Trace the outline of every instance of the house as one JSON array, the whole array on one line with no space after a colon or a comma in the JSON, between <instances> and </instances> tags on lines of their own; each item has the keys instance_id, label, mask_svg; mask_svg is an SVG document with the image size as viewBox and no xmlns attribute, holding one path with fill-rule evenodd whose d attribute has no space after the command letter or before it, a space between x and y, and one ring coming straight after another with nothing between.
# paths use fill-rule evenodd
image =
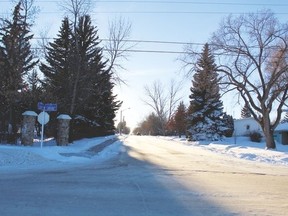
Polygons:
<instances>
[{"instance_id":1,"label":"house","mask_svg":"<svg viewBox=\"0 0 288 216\"><path fill-rule=\"evenodd\" d=\"M253 117L249 117L249 118L238 119L234 119L234 136L247 136L252 132L258 132L262 134L262 130L259 124Z\"/></svg>"},{"instance_id":2,"label":"house","mask_svg":"<svg viewBox=\"0 0 288 216\"><path fill-rule=\"evenodd\" d=\"M282 123L277 126L274 132L274 139L278 142L283 144L284 145L288 145L288 122L284 123Z\"/></svg>"}]
</instances>

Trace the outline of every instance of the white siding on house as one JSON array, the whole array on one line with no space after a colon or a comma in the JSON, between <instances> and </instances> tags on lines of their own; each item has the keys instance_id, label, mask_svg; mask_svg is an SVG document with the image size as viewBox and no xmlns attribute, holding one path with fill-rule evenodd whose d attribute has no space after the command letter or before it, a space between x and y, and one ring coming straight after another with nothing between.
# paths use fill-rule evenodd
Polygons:
<instances>
[{"instance_id":1,"label":"white siding on house","mask_svg":"<svg viewBox=\"0 0 288 216\"><path fill-rule=\"evenodd\" d=\"M260 126L256 121L255 119L251 117L252 118L235 119L234 122L234 136L246 136L250 134L252 132L256 131L262 133L262 130Z\"/></svg>"}]
</instances>

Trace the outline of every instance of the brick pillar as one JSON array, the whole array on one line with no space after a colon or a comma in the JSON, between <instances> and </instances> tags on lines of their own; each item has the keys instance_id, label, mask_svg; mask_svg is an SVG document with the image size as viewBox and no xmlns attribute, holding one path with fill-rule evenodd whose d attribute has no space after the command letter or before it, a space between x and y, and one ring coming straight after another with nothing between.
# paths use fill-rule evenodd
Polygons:
<instances>
[{"instance_id":1,"label":"brick pillar","mask_svg":"<svg viewBox=\"0 0 288 216\"><path fill-rule=\"evenodd\" d=\"M71 118L69 115L66 115L62 114L57 117L58 121L57 126L57 136L56 141L58 146L65 146L69 144L69 125Z\"/></svg>"},{"instance_id":2,"label":"brick pillar","mask_svg":"<svg viewBox=\"0 0 288 216\"><path fill-rule=\"evenodd\" d=\"M30 145L31 146L33 145L34 131L35 127L35 123L37 115L38 114L33 111L27 111L22 114L23 116L23 120L21 132L21 143L26 146Z\"/></svg>"}]
</instances>

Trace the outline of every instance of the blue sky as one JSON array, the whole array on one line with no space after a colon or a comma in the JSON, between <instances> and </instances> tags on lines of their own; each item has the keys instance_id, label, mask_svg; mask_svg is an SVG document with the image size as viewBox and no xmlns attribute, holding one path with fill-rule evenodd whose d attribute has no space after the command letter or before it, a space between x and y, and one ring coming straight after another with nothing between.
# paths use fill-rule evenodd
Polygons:
<instances>
[{"instance_id":1,"label":"blue sky","mask_svg":"<svg viewBox=\"0 0 288 216\"><path fill-rule=\"evenodd\" d=\"M178 1L174 0L142 1L106 1L94 1L94 6L91 14L95 25L98 26L100 38L107 38L108 32L108 22L120 17L127 19L132 23L132 31L130 39L137 40L142 40L198 43L202 44L208 41L212 33L218 29L220 21L231 13L236 15L240 13L256 12L262 9L271 9L281 21L288 21L288 3L282 0L239 0L235 1L231 0L208 0L204 1L182 0ZM133 128L147 115L153 111L141 101L145 99L144 90L144 85L150 85L156 80L160 80L163 84L168 86L171 79L184 81L179 95L183 97L183 101L188 105L189 101L188 97L190 93L189 89L191 84L191 79L185 78L183 71L181 72L182 65L180 61L176 61L180 54L140 53L134 53L129 53L128 61L123 61L122 64L126 69L126 71L121 71L121 75L128 85L117 86L115 89L119 99L123 101L122 109L128 126ZM40 6L40 12L35 21L34 32L36 38L41 31L48 31L47 37L54 37L58 30L64 13L59 8L57 1L49 0L36 1L35 5ZM183 51L183 45L179 44L138 43L133 49L150 50L174 51L179 52ZM235 117L240 117L241 106L237 102L236 97L230 95L222 98L224 105L224 110ZM7 0L0 0L0 11L1 15L8 11L12 8ZM116 121L120 118L118 113ZM203 48L199 45L199 49Z\"/></svg>"}]
</instances>

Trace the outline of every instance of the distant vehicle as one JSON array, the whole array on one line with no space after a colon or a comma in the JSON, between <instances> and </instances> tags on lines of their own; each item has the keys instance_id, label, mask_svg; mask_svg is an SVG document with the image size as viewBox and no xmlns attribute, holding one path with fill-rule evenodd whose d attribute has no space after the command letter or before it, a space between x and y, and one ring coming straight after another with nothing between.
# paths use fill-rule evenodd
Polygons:
<instances>
[{"instance_id":1,"label":"distant vehicle","mask_svg":"<svg viewBox=\"0 0 288 216\"><path fill-rule=\"evenodd\" d=\"M141 133L139 132L136 133L137 136L141 136Z\"/></svg>"}]
</instances>

